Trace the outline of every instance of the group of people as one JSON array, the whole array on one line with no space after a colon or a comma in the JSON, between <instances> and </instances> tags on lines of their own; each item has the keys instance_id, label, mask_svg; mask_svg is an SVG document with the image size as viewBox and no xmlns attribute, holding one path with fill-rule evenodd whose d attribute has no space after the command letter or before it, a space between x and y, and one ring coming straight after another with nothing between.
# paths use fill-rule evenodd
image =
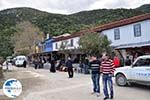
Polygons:
<instances>
[{"instance_id":1,"label":"group of people","mask_svg":"<svg viewBox=\"0 0 150 100\"><path fill-rule=\"evenodd\" d=\"M140 56L144 55L146 54L135 52L137 53L129 54L127 55L124 63L125 66L129 66Z\"/></svg>"},{"instance_id":2,"label":"group of people","mask_svg":"<svg viewBox=\"0 0 150 100\"><path fill-rule=\"evenodd\" d=\"M104 94L105 95L104 100L111 99L113 99L114 96L113 85L112 79L115 67L114 61L110 59L110 57L106 54L100 59L102 60L97 59L97 56L95 55L91 55L91 57L89 59L89 67L91 71L91 77L93 85L93 90L92 94L97 94L95 95L100 96L100 76L102 75L103 86L103 90ZM69 78L73 78L73 70L72 61L70 57L68 57L68 60L66 62L66 67L68 68L68 72ZM110 93L108 93L108 89L109 89ZM107 88L108 86L109 88Z\"/></svg>"},{"instance_id":3,"label":"group of people","mask_svg":"<svg viewBox=\"0 0 150 100\"><path fill-rule=\"evenodd\" d=\"M104 100L109 99L113 99L114 95L113 86L112 78L115 66L113 62L107 54L105 54L101 59L101 61L97 59L96 55L92 55L91 57L90 66L91 72L91 76L93 84L93 90L92 94L97 94L95 95L100 96L100 84L99 82L100 78L101 73L102 75L103 86L103 90L104 96L105 94ZM110 93L108 93L108 89L109 89ZM107 88L108 86L109 88Z\"/></svg>"},{"instance_id":4,"label":"group of people","mask_svg":"<svg viewBox=\"0 0 150 100\"><path fill-rule=\"evenodd\" d=\"M39 58L34 58L32 62L34 65L35 70L36 69L39 68L43 68L45 66L43 65L49 63L50 72L51 72L55 73L56 71L55 65L55 61L54 58L50 59L51 58L38 57Z\"/></svg>"},{"instance_id":5,"label":"group of people","mask_svg":"<svg viewBox=\"0 0 150 100\"><path fill-rule=\"evenodd\" d=\"M113 86L112 78L114 71L116 64L115 66L114 60L113 60L106 54L102 56L101 59L98 59L96 55L90 55L92 56L88 59L89 61L90 62L86 65L88 65L90 70L91 70L91 77L93 85L93 90L92 94L97 94L95 95L100 96L100 85L99 80L100 82L100 76L102 75L103 86L103 90L104 96L105 94L104 100L109 99L113 99L114 95ZM68 57L68 59L64 63L67 68L69 78L73 78L74 74L73 67L73 62L71 58L72 57ZM51 66L50 71L52 72L56 72L55 64L55 60L53 59L50 60ZM108 89L109 89L110 93L108 93ZM107 88L108 86L109 88ZM118 62L117 63L118 65ZM36 67L35 68L36 70Z\"/></svg>"},{"instance_id":6,"label":"group of people","mask_svg":"<svg viewBox=\"0 0 150 100\"><path fill-rule=\"evenodd\" d=\"M78 72L85 74L89 74L89 60L86 56L84 60L83 58L83 60L79 62L79 68Z\"/></svg>"}]
</instances>

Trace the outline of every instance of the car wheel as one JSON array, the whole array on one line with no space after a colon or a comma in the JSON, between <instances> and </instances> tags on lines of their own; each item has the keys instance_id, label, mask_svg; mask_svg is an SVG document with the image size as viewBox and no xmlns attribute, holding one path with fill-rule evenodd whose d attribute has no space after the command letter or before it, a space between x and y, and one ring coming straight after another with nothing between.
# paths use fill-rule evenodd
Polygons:
<instances>
[{"instance_id":1,"label":"car wheel","mask_svg":"<svg viewBox=\"0 0 150 100\"><path fill-rule=\"evenodd\" d=\"M127 85L127 81L126 77L122 74L118 74L115 79L117 85L119 86L123 86Z\"/></svg>"}]
</instances>

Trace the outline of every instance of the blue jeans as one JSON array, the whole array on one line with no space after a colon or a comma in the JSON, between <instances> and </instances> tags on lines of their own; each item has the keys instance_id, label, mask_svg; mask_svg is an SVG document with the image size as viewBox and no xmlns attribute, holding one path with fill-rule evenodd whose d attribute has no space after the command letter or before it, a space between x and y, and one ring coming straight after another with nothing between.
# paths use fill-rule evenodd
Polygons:
<instances>
[{"instance_id":1,"label":"blue jeans","mask_svg":"<svg viewBox=\"0 0 150 100\"><path fill-rule=\"evenodd\" d=\"M99 82L100 78L100 74L92 74L92 78L93 86L93 92L98 93L100 93L100 86Z\"/></svg>"},{"instance_id":2,"label":"blue jeans","mask_svg":"<svg viewBox=\"0 0 150 100\"><path fill-rule=\"evenodd\" d=\"M110 96L113 96L114 94L113 87L112 76L108 74L104 74L103 77L103 89L105 97L109 97L108 90L107 86L109 86Z\"/></svg>"}]
</instances>

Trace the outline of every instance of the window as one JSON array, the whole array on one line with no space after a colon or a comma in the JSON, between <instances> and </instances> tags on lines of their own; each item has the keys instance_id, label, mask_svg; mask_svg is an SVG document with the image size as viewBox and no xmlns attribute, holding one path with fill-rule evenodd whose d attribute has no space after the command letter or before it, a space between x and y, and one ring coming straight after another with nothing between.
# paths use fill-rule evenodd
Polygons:
<instances>
[{"instance_id":1,"label":"window","mask_svg":"<svg viewBox=\"0 0 150 100\"><path fill-rule=\"evenodd\" d=\"M150 58L145 58L147 59L139 59L134 65L134 67L150 67Z\"/></svg>"},{"instance_id":2,"label":"window","mask_svg":"<svg viewBox=\"0 0 150 100\"><path fill-rule=\"evenodd\" d=\"M134 26L134 36L136 37L140 37L141 35L141 24L137 24L135 25Z\"/></svg>"},{"instance_id":3,"label":"window","mask_svg":"<svg viewBox=\"0 0 150 100\"><path fill-rule=\"evenodd\" d=\"M73 47L73 39L71 39L70 42L70 46Z\"/></svg>"},{"instance_id":4,"label":"window","mask_svg":"<svg viewBox=\"0 0 150 100\"><path fill-rule=\"evenodd\" d=\"M57 50L58 48L58 46L56 42L55 46Z\"/></svg>"},{"instance_id":5,"label":"window","mask_svg":"<svg viewBox=\"0 0 150 100\"><path fill-rule=\"evenodd\" d=\"M114 40L119 40L120 38L120 30L119 29L115 29L114 32Z\"/></svg>"}]
</instances>

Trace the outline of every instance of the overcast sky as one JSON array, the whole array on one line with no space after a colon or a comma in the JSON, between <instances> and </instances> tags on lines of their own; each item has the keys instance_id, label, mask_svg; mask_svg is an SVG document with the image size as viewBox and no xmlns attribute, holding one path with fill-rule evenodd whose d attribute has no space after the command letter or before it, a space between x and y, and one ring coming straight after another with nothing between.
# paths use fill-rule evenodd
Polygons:
<instances>
[{"instance_id":1,"label":"overcast sky","mask_svg":"<svg viewBox=\"0 0 150 100\"><path fill-rule=\"evenodd\" d=\"M0 10L7 9L7 8L22 7L30 7L35 8L40 10L49 12L53 13L68 14L69 14L85 10L90 10L104 8L135 8L140 6L144 4L150 4L150 0L0 0Z\"/></svg>"}]
</instances>

